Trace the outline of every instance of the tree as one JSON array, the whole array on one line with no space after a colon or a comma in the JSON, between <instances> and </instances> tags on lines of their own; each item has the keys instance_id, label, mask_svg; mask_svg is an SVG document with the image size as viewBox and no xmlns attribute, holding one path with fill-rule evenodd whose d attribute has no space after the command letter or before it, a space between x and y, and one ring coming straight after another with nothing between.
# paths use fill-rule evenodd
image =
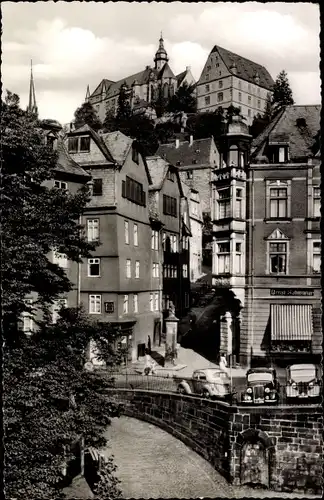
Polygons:
<instances>
[{"instance_id":1,"label":"tree","mask_svg":"<svg viewBox=\"0 0 324 500\"><path fill-rule=\"evenodd\" d=\"M294 104L294 101L292 92L286 71L282 70L277 77L275 81L273 89L272 104L274 110L279 110L286 106Z\"/></svg>"},{"instance_id":2,"label":"tree","mask_svg":"<svg viewBox=\"0 0 324 500\"><path fill-rule=\"evenodd\" d=\"M249 130L251 135L255 138L262 133L264 129L268 126L279 110L275 111L272 105L272 97L270 93L268 93L266 103L265 109L263 114L258 113L254 118Z\"/></svg>"},{"instance_id":3,"label":"tree","mask_svg":"<svg viewBox=\"0 0 324 500\"><path fill-rule=\"evenodd\" d=\"M195 92L196 85L188 85L188 83L184 81L183 85L178 88L176 92L171 98L167 107L168 111L173 112L180 112L182 111L186 113L195 113L197 109L197 106Z\"/></svg>"},{"instance_id":4,"label":"tree","mask_svg":"<svg viewBox=\"0 0 324 500\"><path fill-rule=\"evenodd\" d=\"M57 165L57 154L46 145L37 118L20 109L18 96L8 92L2 107L1 131L3 156L1 193L2 237L1 241L2 307L2 320L4 373L3 380L5 389L3 398L4 442L6 452L5 477L7 496L18 500L26 498L52 499L61 498L62 470L63 459L69 459L71 443L83 435L87 445L104 445L103 435L110 416L117 415L120 409L100 392L106 384L95 375L83 372L84 353L90 339L94 338L107 363L114 364L120 359L120 353L115 346L117 335L110 328L106 332L97 324L89 323L79 310L62 311L62 320L56 325L48 325L49 307L55 298L71 289L72 285L63 270L49 261L49 253L54 247L74 262L79 262L80 257L89 257L95 247L87 242L78 221L89 199L87 188L73 194L48 186ZM39 331L28 337L19 330L18 321L22 312L34 312L25 302L25 296L34 293L36 302L45 315L38 321Z\"/></svg>"},{"instance_id":5,"label":"tree","mask_svg":"<svg viewBox=\"0 0 324 500\"><path fill-rule=\"evenodd\" d=\"M159 118L164 115L164 114L167 110L169 100L165 97L164 98L163 89L161 85L160 84L157 90L155 100L152 100L151 105L155 111L156 113L157 118Z\"/></svg>"},{"instance_id":6,"label":"tree","mask_svg":"<svg viewBox=\"0 0 324 500\"><path fill-rule=\"evenodd\" d=\"M5 345L3 352L4 368L3 376L4 392L3 398L4 418L4 443L6 455L4 477L7 498L22 500L26 498L51 499L63 498L62 489L69 481L69 477L64 476L63 467L69 464L74 457L72 446L83 438L85 448L90 446L101 447L106 444L104 432L112 417L119 416L121 408L109 400L105 392L111 385L109 378L105 379L96 372L87 372L83 369L84 353L90 337L95 339L111 364L119 354L113 350L113 332L105 332L96 323L92 323L78 310L66 309L56 325L46 325L30 337L25 336L13 347ZM110 460L103 471L110 477L110 482L105 481L105 495L96 498L115 498L119 496L118 486L114 477L114 466Z\"/></svg>"},{"instance_id":7,"label":"tree","mask_svg":"<svg viewBox=\"0 0 324 500\"><path fill-rule=\"evenodd\" d=\"M127 87L124 85L120 86L120 90L118 98L118 104L116 118L116 122L117 124L121 124L128 120L132 114L132 111L129 103L129 99L127 91Z\"/></svg>"},{"instance_id":8,"label":"tree","mask_svg":"<svg viewBox=\"0 0 324 500\"><path fill-rule=\"evenodd\" d=\"M102 125L103 132L110 132L114 131L118 129L117 125L117 121L114 113L112 109L111 108L107 108L105 117L104 121Z\"/></svg>"},{"instance_id":9,"label":"tree","mask_svg":"<svg viewBox=\"0 0 324 500\"><path fill-rule=\"evenodd\" d=\"M100 129L102 125L100 120L97 115L95 110L90 102L84 102L81 107L76 110L74 114L75 117L74 122L76 128L79 128L86 124L95 130Z\"/></svg>"},{"instance_id":10,"label":"tree","mask_svg":"<svg viewBox=\"0 0 324 500\"><path fill-rule=\"evenodd\" d=\"M224 119L224 111L222 108L218 108L215 112L210 112L198 113L189 117L187 123L187 131L188 135L193 135L195 139L199 139L203 138L212 137L216 140L226 131L226 125Z\"/></svg>"}]
</instances>

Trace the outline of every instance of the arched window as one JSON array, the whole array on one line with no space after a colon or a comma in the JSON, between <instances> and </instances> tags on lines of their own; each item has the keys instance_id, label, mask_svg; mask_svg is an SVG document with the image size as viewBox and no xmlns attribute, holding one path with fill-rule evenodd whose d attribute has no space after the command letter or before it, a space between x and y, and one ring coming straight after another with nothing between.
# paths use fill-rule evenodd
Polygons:
<instances>
[{"instance_id":1,"label":"arched window","mask_svg":"<svg viewBox=\"0 0 324 500\"><path fill-rule=\"evenodd\" d=\"M163 88L163 96L166 98L168 98L169 87L167 83L164 83Z\"/></svg>"},{"instance_id":2,"label":"arched window","mask_svg":"<svg viewBox=\"0 0 324 500\"><path fill-rule=\"evenodd\" d=\"M169 90L169 95L171 98L174 94L174 86L172 85L170 85Z\"/></svg>"},{"instance_id":3,"label":"arched window","mask_svg":"<svg viewBox=\"0 0 324 500\"><path fill-rule=\"evenodd\" d=\"M238 149L236 145L234 145L230 147L228 158L228 165L231 166L237 166L239 165L238 158Z\"/></svg>"}]
</instances>

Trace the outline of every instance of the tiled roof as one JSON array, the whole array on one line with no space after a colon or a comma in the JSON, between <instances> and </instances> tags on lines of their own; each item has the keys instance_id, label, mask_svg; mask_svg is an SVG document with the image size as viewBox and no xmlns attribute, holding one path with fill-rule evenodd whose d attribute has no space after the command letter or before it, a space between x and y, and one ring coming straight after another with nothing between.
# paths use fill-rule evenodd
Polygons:
<instances>
[{"instance_id":1,"label":"tiled roof","mask_svg":"<svg viewBox=\"0 0 324 500\"><path fill-rule=\"evenodd\" d=\"M189 141L180 142L178 148L175 147L175 143L160 145L156 153L158 155L165 159L174 165L178 167L190 166L194 165L198 166L209 165L211 150L213 143L213 138L207 138L205 139L200 139L194 140L192 146L189 145ZM180 161L180 166L176 163Z\"/></svg>"},{"instance_id":2,"label":"tiled roof","mask_svg":"<svg viewBox=\"0 0 324 500\"><path fill-rule=\"evenodd\" d=\"M107 79L103 79L91 95L90 97L94 96L101 95L103 86L104 87L109 88L111 85L115 83L116 82Z\"/></svg>"},{"instance_id":3,"label":"tiled roof","mask_svg":"<svg viewBox=\"0 0 324 500\"><path fill-rule=\"evenodd\" d=\"M114 160L121 166L124 162L128 153L132 143L133 143L133 139L125 135L121 131L116 131L108 133L99 135L101 139L109 151Z\"/></svg>"},{"instance_id":4,"label":"tiled roof","mask_svg":"<svg viewBox=\"0 0 324 500\"><path fill-rule=\"evenodd\" d=\"M259 78L259 83L258 85L271 91L274 82L270 74L265 67L219 46L215 45L211 52L211 53L218 52L228 69L232 74L237 76L252 83L252 84L256 84L254 77L258 72ZM237 71L235 72L232 71L231 67L233 63L235 63Z\"/></svg>"},{"instance_id":5,"label":"tiled roof","mask_svg":"<svg viewBox=\"0 0 324 500\"><path fill-rule=\"evenodd\" d=\"M152 183L149 189L152 190L159 190L162 188L163 182L167 173L169 166L168 162L159 156L157 155L155 156L150 156L146 157L149 172L151 177Z\"/></svg>"},{"instance_id":6,"label":"tiled roof","mask_svg":"<svg viewBox=\"0 0 324 500\"><path fill-rule=\"evenodd\" d=\"M168 63L166 62L160 71L159 75L158 73L158 78L161 79L162 77L165 78L171 78L175 79L176 78L170 67Z\"/></svg>"},{"instance_id":7,"label":"tiled roof","mask_svg":"<svg viewBox=\"0 0 324 500\"><path fill-rule=\"evenodd\" d=\"M265 130L252 142L255 148L254 156L263 154L263 151L268 139L274 142L287 140L289 144L290 160L295 161L305 159L311 155L311 148L315 141L315 137L320 127L320 123L321 105L292 105L285 108ZM304 119L304 124L298 121Z\"/></svg>"},{"instance_id":8,"label":"tiled roof","mask_svg":"<svg viewBox=\"0 0 324 500\"><path fill-rule=\"evenodd\" d=\"M62 140L58 139L57 141L57 145L58 161L57 166L55 170L58 172L62 172L79 176L90 178L89 174L74 161L69 155L64 145Z\"/></svg>"},{"instance_id":9,"label":"tiled roof","mask_svg":"<svg viewBox=\"0 0 324 500\"><path fill-rule=\"evenodd\" d=\"M176 75L177 83L178 81L178 87L181 84L186 75L187 71L187 70L184 71L180 73L181 74Z\"/></svg>"}]
</instances>

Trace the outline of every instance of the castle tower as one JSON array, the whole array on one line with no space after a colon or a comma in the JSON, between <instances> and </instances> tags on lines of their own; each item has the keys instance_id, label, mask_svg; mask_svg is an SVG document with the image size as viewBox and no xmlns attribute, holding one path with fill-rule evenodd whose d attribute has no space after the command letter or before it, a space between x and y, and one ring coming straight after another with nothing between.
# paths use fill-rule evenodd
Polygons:
<instances>
[{"instance_id":1,"label":"castle tower","mask_svg":"<svg viewBox=\"0 0 324 500\"><path fill-rule=\"evenodd\" d=\"M164 41L162 36L162 32L161 31L161 36L159 40L159 47L155 55L154 61L156 70L161 70L165 63L169 61L167 54L167 53L164 47Z\"/></svg>"},{"instance_id":2,"label":"castle tower","mask_svg":"<svg viewBox=\"0 0 324 500\"><path fill-rule=\"evenodd\" d=\"M38 110L36 102L35 91L33 76L32 65L32 59L31 61L31 72L30 83L29 98L29 102L27 108L27 112L38 114Z\"/></svg>"}]
</instances>

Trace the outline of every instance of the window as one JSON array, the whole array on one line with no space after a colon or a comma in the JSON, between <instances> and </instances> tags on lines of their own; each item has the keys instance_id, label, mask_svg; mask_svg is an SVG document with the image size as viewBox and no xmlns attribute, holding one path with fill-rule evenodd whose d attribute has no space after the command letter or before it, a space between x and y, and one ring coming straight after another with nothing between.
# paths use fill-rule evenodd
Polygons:
<instances>
[{"instance_id":1,"label":"window","mask_svg":"<svg viewBox=\"0 0 324 500\"><path fill-rule=\"evenodd\" d=\"M168 295L163 295L162 301L164 302L162 304L163 310L167 310L169 307L170 300L170 296Z\"/></svg>"},{"instance_id":2,"label":"window","mask_svg":"<svg viewBox=\"0 0 324 500\"><path fill-rule=\"evenodd\" d=\"M151 248L154 250L158 250L159 248L159 232L155 230L152 230L151 237Z\"/></svg>"},{"instance_id":3,"label":"window","mask_svg":"<svg viewBox=\"0 0 324 500\"><path fill-rule=\"evenodd\" d=\"M49 148L53 150L54 148L54 146L56 139L54 136L50 135L49 134L46 138L46 144Z\"/></svg>"},{"instance_id":4,"label":"window","mask_svg":"<svg viewBox=\"0 0 324 500\"><path fill-rule=\"evenodd\" d=\"M80 152L89 152L90 150L90 137L88 136L82 136L84 137L80 137Z\"/></svg>"},{"instance_id":5,"label":"window","mask_svg":"<svg viewBox=\"0 0 324 500\"><path fill-rule=\"evenodd\" d=\"M312 243L312 272L315 273L320 273L321 269L321 243L322 242L318 241Z\"/></svg>"},{"instance_id":6,"label":"window","mask_svg":"<svg viewBox=\"0 0 324 500\"><path fill-rule=\"evenodd\" d=\"M129 244L129 223L128 221L124 221L124 230L125 240L125 244Z\"/></svg>"},{"instance_id":7,"label":"window","mask_svg":"<svg viewBox=\"0 0 324 500\"><path fill-rule=\"evenodd\" d=\"M176 235L171 235L170 237L170 241L171 251L174 253L178 252L178 239Z\"/></svg>"},{"instance_id":8,"label":"window","mask_svg":"<svg viewBox=\"0 0 324 500\"><path fill-rule=\"evenodd\" d=\"M285 162L285 148L283 147L279 147L279 163L281 163Z\"/></svg>"},{"instance_id":9,"label":"window","mask_svg":"<svg viewBox=\"0 0 324 500\"><path fill-rule=\"evenodd\" d=\"M159 294L157 291L154 295L154 309L155 311L159 311Z\"/></svg>"},{"instance_id":10,"label":"window","mask_svg":"<svg viewBox=\"0 0 324 500\"><path fill-rule=\"evenodd\" d=\"M251 111L252 110L248 109L248 114L249 118L251 115Z\"/></svg>"},{"instance_id":11,"label":"window","mask_svg":"<svg viewBox=\"0 0 324 500\"><path fill-rule=\"evenodd\" d=\"M134 146L132 149L132 160L137 164L139 164L139 154L136 148Z\"/></svg>"},{"instance_id":12,"label":"window","mask_svg":"<svg viewBox=\"0 0 324 500\"><path fill-rule=\"evenodd\" d=\"M238 83L238 88L241 89L242 85L240 80Z\"/></svg>"},{"instance_id":13,"label":"window","mask_svg":"<svg viewBox=\"0 0 324 500\"><path fill-rule=\"evenodd\" d=\"M70 153L74 153L78 152L78 137L69 137L68 142L68 152Z\"/></svg>"},{"instance_id":14,"label":"window","mask_svg":"<svg viewBox=\"0 0 324 500\"><path fill-rule=\"evenodd\" d=\"M138 246L138 225L134 223L133 230L133 234L134 246Z\"/></svg>"},{"instance_id":15,"label":"window","mask_svg":"<svg viewBox=\"0 0 324 500\"><path fill-rule=\"evenodd\" d=\"M128 314L129 310L129 297L128 295L124 295L123 302L123 314Z\"/></svg>"},{"instance_id":16,"label":"window","mask_svg":"<svg viewBox=\"0 0 324 500\"><path fill-rule=\"evenodd\" d=\"M62 308L66 308L67 306L67 299L57 299L54 303L52 307L52 323L55 324L59 318L59 312L60 312Z\"/></svg>"},{"instance_id":17,"label":"window","mask_svg":"<svg viewBox=\"0 0 324 500\"><path fill-rule=\"evenodd\" d=\"M210 105L210 96L206 96L205 99L205 103L206 107L208 105Z\"/></svg>"},{"instance_id":18,"label":"window","mask_svg":"<svg viewBox=\"0 0 324 500\"><path fill-rule=\"evenodd\" d=\"M99 240L99 219L87 219L87 237L88 241L95 241Z\"/></svg>"},{"instance_id":19,"label":"window","mask_svg":"<svg viewBox=\"0 0 324 500\"><path fill-rule=\"evenodd\" d=\"M208 92L210 91L210 86L211 85L207 84L205 86L205 91Z\"/></svg>"},{"instance_id":20,"label":"window","mask_svg":"<svg viewBox=\"0 0 324 500\"><path fill-rule=\"evenodd\" d=\"M159 276L159 263L153 263L152 266L152 277L154 278L158 278Z\"/></svg>"},{"instance_id":21,"label":"window","mask_svg":"<svg viewBox=\"0 0 324 500\"><path fill-rule=\"evenodd\" d=\"M287 188L270 188L270 218L283 218L287 217L287 209L288 197Z\"/></svg>"},{"instance_id":22,"label":"window","mask_svg":"<svg viewBox=\"0 0 324 500\"><path fill-rule=\"evenodd\" d=\"M24 311L22 314L23 328L23 332L26 333L31 333L34 329L34 322L32 313L28 311ZM27 299L24 301L27 303L25 304L30 306L32 304L32 300L31 299Z\"/></svg>"},{"instance_id":23,"label":"window","mask_svg":"<svg viewBox=\"0 0 324 500\"><path fill-rule=\"evenodd\" d=\"M67 183L65 182L55 180L54 183L54 187L59 188L57 189L62 189L67 190Z\"/></svg>"},{"instance_id":24,"label":"window","mask_svg":"<svg viewBox=\"0 0 324 500\"><path fill-rule=\"evenodd\" d=\"M237 242L236 244L235 242L235 273L240 274L242 274L242 244L241 242Z\"/></svg>"},{"instance_id":25,"label":"window","mask_svg":"<svg viewBox=\"0 0 324 500\"><path fill-rule=\"evenodd\" d=\"M248 101L250 105L251 102L251 96L248 96Z\"/></svg>"},{"instance_id":26,"label":"window","mask_svg":"<svg viewBox=\"0 0 324 500\"><path fill-rule=\"evenodd\" d=\"M257 101L257 106L260 110L261 106L261 102L259 98Z\"/></svg>"},{"instance_id":27,"label":"window","mask_svg":"<svg viewBox=\"0 0 324 500\"><path fill-rule=\"evenodd\" d=\"M126 261L126 278L131 278L131 261L132 260L128 259Z\"/></svg>"},{"instance_id":28,"label":"window","mask_svg":"<svg viewBox=\"0 0 324 500\"><path fill-rule=\"evenodd\" d=\"M66 254L57 252L54 249L53 256L53 262L62 268L65 269L68 267L67 262L67 258Z\"/></svg>"},{"instance_id":29,"label":"window","mask_svg":"<svg viewBox=\"0 0 324 500\"><path fill-rule=\"evenodd\" d=\"M169 215L175 217L177 217L177 201L175 198L168 196L164 194L163 197L163 212L165 215Z\"/></svg>"},{"instance_id":30,"label":"window","mask_svg":"<svg viewBox=\"0 0 324 500\"><path fill-rule=\"evenodd\" d=\"M92 259L88 259L88 277L100 277L100 258L90 258Z\"/></svg>"},{"instance_id":31,"label":"window","mask_svg":"<svg viewBox=\"0 0 324 500\"><path fill-rule=\"evenodd\" d=\"M207 71L210 71L211 69L211 65L208 65L207 67Z\"/></svg>"},{"instance_id":32,"label":"window","mask_svg":"<svg viewBox=\"0 0 324 500\"><path fill-rule=\"evenodd\" d=\"M189 308L190 304L189 301L189 295L186 291L185 296L185 308Z\"/></svg>"},{"instance_id":33,"label":"window","mask_svg":"<svg viewBox=\"0 0 324 500\"><path fill-rule=\"evenodd\" d=\"M218 260L218 274L222 274L229 273L230 271L230 242L221 242L223 243L218 243L218 250L217 254Z\"/></svg>"},{"instance_id":34,"label":"window","mask_svg":"<svg viewBox=\"0 0 324 500\"><path fill-rule=\"evenodd\" d=\"M238 94L239 101L242 101L242 94L240 91Z\"/></svg>"},{"instance_id":35,"label":"window","mask_svg":"<svg viewBox=\"0 0 324 500\"><path fill-rule=\"evenodd\" d=\"M165 232L163 232L162 237L162 246L163 250L166 250L166 239L167 237Z\"/></svg>"},{"instance_id":36,"label":"window","mask_svg":"<svg viewBox=\"0 0 324 500\"><path fill-rule=\"evenodd\" d=\"M217 98L218 102L224 101L223 100L223 92L219 92L217 95Z\"/></svg>"},{"instance_id":37,"label":"window","mask_svg":"<svg viewBox=\"0 0 324 500\"><path fill-rule=\"evenodd\" d=\"M140 261L136 261L135 264L135 278L139 278L140 276Z\"/></svg>"},{"instance_id":38,"label":"window","mask_svg":"<svg viewBox=\"0 0 324 500\"><path fill-rule=\"evenodd\" d=\"M187 236L183 236L182 245L182 249L184 250L188 250L189 248L189 237Z\"/></svg>"},{"instance_id":39,"label":"window","mask_svg":"<svg viewBox=\"0 0 324 500\"><path fill-rule=\"evenodd\" d=\"M150 293L150 311L154 311L154 297L153 293Z\"/></svg>"},{"instance_id":40,"label":"window","mask_svg":"<svg viewBox=\"0 0 324 500\"><path fill-rule=\"evenodd\" d=\"M321 192L320 187L313 187L313 217L320 217L321 207Z\"/></svg>"},{"instance_id":41,"label":"window","mask_svg":"<svg viewBox=\"0 0 324 500\"><path fill-rule=\"evenodd\" d=\"M218 85L220 89L223 88L223 83L220 79L219 84L220 85Z\"/></svg>"},{"instance_id":42,"label":"window","mask_svg":"<svg viewBox=\"0 0 324 500\"><path fill-rule=\"evenodd\" d=\"M92 194L94 196L101 196L102 194L102 179L98 179L93 179Z\"/></svg>"},{"instance_id":43,"label":"window","mask_svg":"<svg viewBox=\"0 0 324 500\"><path fill-rule=\"evenodd\" d=\"M187 171L187 179L193 179L193 172L191 171Z\"/></svg>"},{"instance_id":44,"label":"window","mask_svg":"<svg viewBox=\"0 0 324 500\"><path fill-rule=\"evenodd\" d=\"M219 214L219 219L230 217L231 213L230 192L230 188L225 188L227 189L222 189L218 191L219 199L218 198Z\"/></svg>"},{"instance_id":45,"label":"window","mask_svg":"<svg viewBox=\"0 0 324 500\"><path fill-rule=\"evenodd\" d=\"M122 182L122 197L126 198L134 203L142 206L146 206L146 194L143 188L142 184L127 176L126 175L126 180Z\"/></svg>"},{"instance_id":46,"label":"window","mask_svg":"<svg viewBox=\"0 0 324 500\"><path fill-rule=\"evenodd\" d=\"M171 169L170 167L168 170L167 177L167 179L171 181L172 182L174 182L175 178L175 174Z\"/></svg>"},{"instance_id":47,"label":"window","mask_svg":"<svg viewBox=\"0 0 324 500\"><path fill-rule=\"evenodd\" d=\"M236 192L235 209L235 217L241 219L243 216L242 210L243 198L243 190L240 188L236 188Z\"/></svg>"},{"instance_id":48,"label":"window","mask_svg":"<svg viewBox=\"0 0 324 500\"><path fill-rule=\"evenodd\" d=\"M270 273L279 274L285 274L287 267L287 242L269 242L269 255Z\"/></svg>"},{"instance_id":49,"label":"window","mask_svg":"<svg viewBox=\"0 0 324 500\"><path fill-rule=\"evenodd\" d=\"M205 78L208 82L209 78L209 74L206 74Z\"/></svg>"},{"instance_id":50,"label":"window","mask_svg":"<svg viewBox=\"0 0 324 500\"><path fill-rule=\"evenodd\" d=\"M182 269L182 274L184 278L187 278L188 276L188 266L187 264L183 264Z\"/></svg>"},{"instance_id":51,"label":"window","mask_svg":"<svg viewBox=\"0 0 324 500\"><path fill-rule=\"evenodd\" d=\"M100 314L101 312L101 295L89 295L89 314Z\"/></svg>"},{"instance_id":52,"label":"window","mask_svg":"<svg viewBox=\"0 0 324 500\"><path fill-rule=\"evenodd\" d=\"M133 294L133 311L134 313L138 313L138 294Z\"/></svg>"},{"instance_id":53,"label":"window","mask_svg":"<svg viewBox=\"0 0 324 500\"><path fill-rule=\"evenodd\" d=\"M218 63L217 62L215 66L218 68L220 64Z\"/></svg>"}]
</instances>

